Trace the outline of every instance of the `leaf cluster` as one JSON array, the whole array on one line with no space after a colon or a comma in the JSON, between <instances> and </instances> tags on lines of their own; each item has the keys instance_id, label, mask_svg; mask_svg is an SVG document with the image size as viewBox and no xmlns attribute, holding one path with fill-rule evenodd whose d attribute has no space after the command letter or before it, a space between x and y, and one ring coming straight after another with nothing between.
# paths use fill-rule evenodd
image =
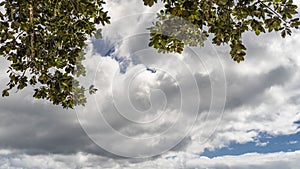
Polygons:
<instances>
[{"instance_id":1,"label":"leaf cluster","mask_svg":"<svg viewBox=\"0 0 300 169\"><path fill-rule=\"evenodd\" d=\"M7 88L2 92L2 96L9 96L9 91L15 88L20 91L30 84L35 87L33 97L40 99L47 99L56 105L60 104L65 108L72 108L77 105L84 105L86 102L85 94L86 88L80 85L77 78L81 76L85 76L85 69L81 62L84 60L84 50L88 36L95 34L99 37L101 32L96 31L95 24L100 24L104 25L110 22L106 11L102 7L105 2L102 0L83 0L81 1L73 0L4 0L0 5L5 8L6 14L0 14L0 40L1 44L0 49L0 54L12 63L7 72L10 78ZM88 90L95 92L92 87Z\"/></svg>"},{"instance_id":2,"label":"leaf cluster","mask_svg":"<svg viewBox=\"0 0 300 169\"><path fill-rule=\"evenodd\" d=\"M229 0L202 0L198 1L190 0L162 0L166 7L158 14L159 21L155 23L150 29L151 35L149 46L152 46L160 51L167 52L182 52L184 45L203 45L203 42L208 35L212 36L212 43L219 46L220 45L228 44L231 48L230 54L234 61L239 62L243 61L246 54L246 48L242 41L242 34L248 31L253 31L257 35L268 32L276 31L280 31L283 38L292 33L292 28L298 29L300 23L299 18L295 17L297 13L297 7L293 2L293 0L239 0L235 1ZM157 2L157 0L144 0L144 4L150 6ZM174 17L181 18L187 22L178 24L178 19L174 20ZM187 35L184 38L178 37L178 31L181 31L180 35ZM164 33L168 30L168 34Z\"/></svg>"}]
</instances>

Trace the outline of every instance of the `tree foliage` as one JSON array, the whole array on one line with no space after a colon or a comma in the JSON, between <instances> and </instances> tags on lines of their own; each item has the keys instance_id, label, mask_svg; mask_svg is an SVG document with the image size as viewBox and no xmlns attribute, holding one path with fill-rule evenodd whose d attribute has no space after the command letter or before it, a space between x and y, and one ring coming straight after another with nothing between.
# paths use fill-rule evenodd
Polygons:
<instances>
[{"instance_id":1,"label":"tree foliage","mask_svg":"<svg viewBox=\"0 0 300 169\"><path fill-rule=\"evenodd\" d=\"M203 45L204 37L213 36L212 43L217 45L228 44L230 45L231 49L230 53L234 61L239 62L243 61L246 54L246 48L242 41L242 34L248 31L253 31L257 35L268 32L276 31L280 31L283 38L287 35L291 35L292 31L291 28L298 28L300 24L299 18L296 18L297 11L297 7L293 2L293 0L201 0L197 1L193 0L162 0L166 7L158 14L159 21L156 22L154 26L150 28L151 36L149 45L163 52L182 52L185 44L186 45L194 46ZM157 0L144 0L144 4L150 6L157 2ZM174 23L178 23L178 20L184 20L188 22L182 24L171 24ZM179 34L181 38L176 38ZM183 35L189 35L184 37ZM193 38L198 36L198 38Z\"/></svg>"},{"instance_id":2,"label":"tree foliage","mask_svg":"<svg viewBox=\"0 0 300 169\"><path fill-rule=\"evenodd\" d=\"M33 97L40 99L40 98L49 100L54 104L59 104L66 108L71 108L77 105L83 105L87 102L84 93L86 89L78 83L77 77L85 75L85 69L82 63L84 56L83 51L86 45L87 36L96 33L95 24L104 24L109 23L109 17L102 7L104 0L84 0L80 1L76 0L5 0L0 5L5 7L6 14L0 14L1 19L0 26L0 42L1 40L0 53L8 60L12 62L8 70L10 80L7 86L9 87L3 91L2 96L8 96L11 89L16 88L20 90L29 85L35 86ZM92 93L96 90L91 86L88 90Z\"/></svg>"},{"instance_id":3,"label":"tree foliage","mask_svg":"<svg viewBox=\"0 0 300 169\"><path fill-rule=\"evenodd\" d=\"M46 99L57 105L61 105L65 108L72 108L77 105L82 105L86 103L85 90L91 94L97 92L93 85L86 89L78 81L78 77L85 76L85 69L83 65L85 42L89 36L94 35L101 39L101 30L96 30L95 25L100 24L104 25L109 23L109 17L103 8L104 0L5 0L0 3L6 10L5 14L0 13L0 54L11 62L8 72L10 79L6 89L2 91L2 96L8 96L11 89L21 90L29 85L35 86L33 98ZM281 36L291 35L292 28L297 28L300 24L299 18L295 17L297 13L297 7L292 0L171 0L160 0L166 5L158 14L158 21L149 29L151 38L149 45L155 47L160 52L182 52L185 45L196 46L203 46L208 36L212 36L212 43L218 45L228 44L231 48L230 54L235 62L243 61L247 51L242 41L242 34L248 31L253 31L257 35L268 32L277 31L281 32ZM158 0L143 0L144 4L152 7Z\"/></svg>"}]
</instances>

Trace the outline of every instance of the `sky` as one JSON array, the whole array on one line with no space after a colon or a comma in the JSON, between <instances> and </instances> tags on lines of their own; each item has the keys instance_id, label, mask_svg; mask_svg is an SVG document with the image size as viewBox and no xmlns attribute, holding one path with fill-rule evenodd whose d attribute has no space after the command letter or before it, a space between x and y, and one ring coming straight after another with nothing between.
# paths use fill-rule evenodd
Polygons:
<instances>
[{"instance_id":1,"label":"sky","mask_svg":"<svg viewBox=\"0 0 300 169\"><path fill-rule=\"evenodd\" d=\"M100 90L94 95L88 96L88 104L84 107L77 107L73 110L65 110L46 101L33 99L33 91L31 87L5 98L0 98L0 169L54 169L58 168L73 169L87 169L91 168L108 169L152 169L163 168L186 169L203 169L208 168L219 169L278 168L293 169L300 168L300 72L300 30L294 30L293 36L282 39L279 33L264 34L258 37L253 33L246 33L243 38L247 53L245 61L238 64L231 60L228 46L215 47L208 38L204 47L185 47L183 54L159 54L155 49L148 47L149 35L148 29L155 20L155 14L161 7L160 3L151 8L144 6L141 0L109 0L105 6L112 19L111 24L102 28L103 39L90 39L87 43L85 66L87 70L87 76L79 80L85 85L93 84ZM0 88L4 88L8 79L6 73L0 73ZM8 63L1 57L0 72L6 72Z\"/></svg>"}]
</instances>

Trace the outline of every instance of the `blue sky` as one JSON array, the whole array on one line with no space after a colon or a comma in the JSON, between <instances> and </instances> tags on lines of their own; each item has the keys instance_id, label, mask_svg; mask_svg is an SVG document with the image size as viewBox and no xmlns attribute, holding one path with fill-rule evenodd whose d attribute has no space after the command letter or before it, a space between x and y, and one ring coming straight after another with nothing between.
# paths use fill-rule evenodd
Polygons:
<instances>
[{"instance_id":1,"label":"blue sky","mask_svg":"<svg viewBox=\"0 0 300 169\"><path fill-rule=\"evenodd\" d=\"M300 150L300 132L297 132L299 133L288 135L286 135L272 136L268 134L264 133L260 133L258 137L255 142L248 142L243 144L233 143L232 143L227 146L220 149L216 149L211 151L207 149L200 155L202 156L206 156L210 158L227 155L239 155L243 154L256 152L259 153L264 153L285 152L293 152L297 150ZM266 145L261 145L257 143L266 143Z\"/></svg>"}]
</instances>

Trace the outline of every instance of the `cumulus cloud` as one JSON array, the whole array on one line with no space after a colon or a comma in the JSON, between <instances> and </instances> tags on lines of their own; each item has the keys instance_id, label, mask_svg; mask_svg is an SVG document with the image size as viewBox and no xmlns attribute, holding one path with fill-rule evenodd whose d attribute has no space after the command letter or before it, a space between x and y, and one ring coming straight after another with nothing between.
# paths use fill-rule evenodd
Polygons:
<instances>
[{"instance_id":1,"label":"cumulus cloud","mask_svg":"<svg viewBox=\"0 0 300 169\"><path fill-rule=\"evenodd\" d=\"M183 164L187 168L264 168L275 166L286 166L284 168L297 168L296 158L299 152L264 154L248 154L240 156L226 156L211 159L197 156L206 148L213 149L228 146L231 142L244 143L257 140L259 133L264 132L270 135L287 135L299 132L299 126L293 122L300 120L299 108L300 86L299 31L295 31L292 37L281 39L279 34L273 33L256 37L252 32L245 35L244 40L248 50L246 61L237 65L230 59L228 47L213 47L208 39L204 48L190 48L186 47L183 54L158 54L155 49L147 47L149 36L147 29L155 19L154 13L162 6L157 4L154 8L144 7L141 0L120 1L114 0L107 2L106 6L112 18L112 24L103 29L104 40L90 39L85 62L88 76L81 80L84 85L94 84L99 90L96 95L88 96L88 103L86 107L79 107L74 110L63 110L44 101L32 99L31 89L24 90L7 98L0 98L0 149L7 149L0 151L0 168L10 167L21 168L155 168L178 168ZM171 154L164 154L153 159L119 159L111 154L130 157L143 157L158 155L170 150ZM126 67L126 73L120 71L120 58L131 61ZM1 88L5 86L5 77L2 73ZM154 68L156 73L148 72L147 67ZM3 65L0 70L4 72L7 67ZM266 143L257 142L262 146Z\"/></svg>"},{"instance_id":2,"label":"cumulus cloud","mask_svg":"<svg viewBox=\"0 0 300 169\"><path fill-rule=\"evenodd\" d=\"M48 154L50 155L35 155L35 156L23 154L14 154L13 152L2 150L0 153L0 168L9 168L13 169L22 168L51 169L61 168L70 169L78 168L83 169L92 169L90 168L103 169L107 168L114 169L128 169L132 168L139 169L150 169L163 168L182 169L180 168L189 169L204 169L208 168L221 169L248 169L252 168L263 169L283 168L288 169L292 169L299 168L300 166L298 162L300 157L300 151L292 152L281 152L269 154L265 154L251 153L238 156L225 156L213 158L201 157L194 154L183 153L167 154L159 158L146 161L130 160L119 159L117 160L85 153L81 153L66 155Z\"/></svg>"}]
</instances>

